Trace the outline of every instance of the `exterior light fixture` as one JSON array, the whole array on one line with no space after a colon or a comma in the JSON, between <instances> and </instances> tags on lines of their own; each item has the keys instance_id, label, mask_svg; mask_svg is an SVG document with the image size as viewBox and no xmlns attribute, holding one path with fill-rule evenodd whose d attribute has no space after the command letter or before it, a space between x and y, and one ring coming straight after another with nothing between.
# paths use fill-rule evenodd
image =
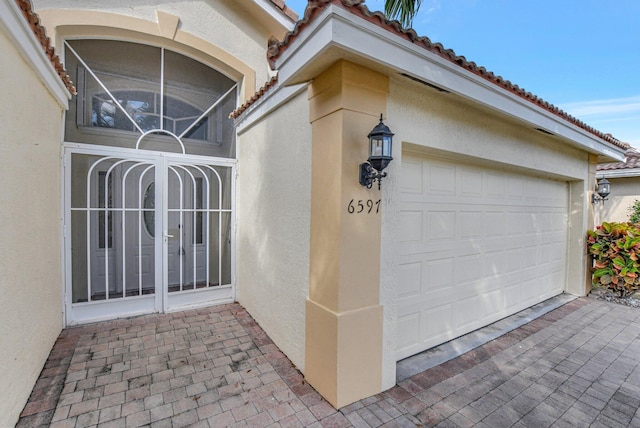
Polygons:
<instances>
[{"instance_id":1,"label":"exterior light fixture","mask_svg":"<svg viewBox=\"0 0 640 428\"><path fill-rule=\"evenodd\" d=\"M592 204L595 204L597 202L601 202L603 205L607 197L610 193L610 182L605 178L600 179L602 180L597 181L597 188L594 194L592 194Z\"/></svg>"},{"instance_id":2,"label":"exterior light fixture","mask_svg":"<svg viewBox=\"0 0 640 428\"><path fill-rule=\"evenodd\" d=\"M383 116L381 113L379 125L378 123L368 135L369 143L369 156L368 161L359 165L359 183L364 186L370 189L377 179L379 190L381 185L381 179L387 176L387 172L382 172L393 159L391 155L392 151L392 139L394 134L391 131L383 122Z\"/></svg>"}]
</instances>

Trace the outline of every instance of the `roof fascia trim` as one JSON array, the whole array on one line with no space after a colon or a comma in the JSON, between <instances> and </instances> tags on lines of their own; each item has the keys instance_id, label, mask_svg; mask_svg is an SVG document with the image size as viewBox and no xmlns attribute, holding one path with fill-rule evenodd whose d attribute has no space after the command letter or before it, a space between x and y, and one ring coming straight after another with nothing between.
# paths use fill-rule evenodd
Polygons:
<instances>
[{"instance_id":1,"label":"roof fascia trim","mask_svg":"<svg viewBox=\"0 0 640 428\"><path fill-rule=\"evenodd\" d=\"M629 168L631 169L611 170L603 171L599 171L595 174L597 179L604 178L623 178L640 177L640 168Z\"/></svg>"},{"instance_id":2,"label":"roof fascia trim","mask_svg":"<svg viewBox=\"0 0 640 428\"><path fill-rule=\"evenodd\" d=\"M366 20L360 19L347 10L330 4L299 34L276 61L276 66L281 84L285 85L297 72L333 46L339 48L392 69L399 73L406 73L503 114L528 123L535 128L541 128L557 136L573 141L576 145L589 152L623 161L625 149L619 148L598 138L579 127L508 91L400 37L391 37L389 31ZM379 56L380 52L385 52L384 58ZM403 68L397 64L404 64Z\"/></svg>"},{"instance_id":3,"label":"roof fascia trim","mask_svg":"<svg viewBox=\"0 0 640 428\"><path fill-rule=\"evenodd\" d=\"M302 68L329 47L332 42L333 36L333 30L330 20L333 14L342 10L331 3L324 10L301 31L291 45L288 45L282 54L275 61L275 68L278 72L279 82L284 83L296 72Z\"/></svg>"},{"instance_id":4,"label":"roof fascia trim","mask_svg":"<svg viewBox=\"0 0 640 428\"><path fill-rule=\"evenodd\" d=\"M236 134L240 136L258 122L291 99L307 89L309 82L285 87L280 85L270 89L269 92L259 99L256 103L252 105L236 119Z\"/></svg>"},{"instance_id":5,"label":"roof fascia trim","mask_svg":"<svg viewBox=\"0 0 640 428\"><path fill-rule=\"evenodd\" d=\"M288 31L292 31L296 23L290 18L281 10L274 4L269 0L253 0L256 5L258 6L273 19L286 29Z\"/></svg>"},{"instance_id":6,"label":"roof fascia trim","mask_svg":"<svg viewBox=\"0 0 640 428\"><path fill-rule=\"evenodd\" d=\"M15 46L24 60L35 72L46 88L62 109L67 110L71 94L67 89L45 53L40 43L36 38L23 15L22 12L14 1L0 1L0 29Z\"/></svg>"}]
</instances>

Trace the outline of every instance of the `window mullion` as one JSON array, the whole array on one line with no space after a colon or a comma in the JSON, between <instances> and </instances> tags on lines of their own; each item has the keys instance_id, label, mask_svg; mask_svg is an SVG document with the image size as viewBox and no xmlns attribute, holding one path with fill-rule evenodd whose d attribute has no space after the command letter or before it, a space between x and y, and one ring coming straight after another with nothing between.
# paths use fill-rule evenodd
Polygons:
<instances>
[{"instance_id":1,"label":"window mullion","mask_svg":"<svg viewBox=\"0 0 640 428\"><path fill-rule=\"evenodd\" d=\"M164 131L164 82L165 60L165 49L161 46L161 59L160 82L160 129Z\"/></svg>"}]
</instances>

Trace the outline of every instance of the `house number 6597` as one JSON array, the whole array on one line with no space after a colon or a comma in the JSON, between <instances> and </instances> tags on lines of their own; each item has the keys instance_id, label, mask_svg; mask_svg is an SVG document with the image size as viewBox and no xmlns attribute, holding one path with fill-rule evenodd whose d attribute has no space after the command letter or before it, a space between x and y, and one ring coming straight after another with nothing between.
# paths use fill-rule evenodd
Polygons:
<instances>
[{"instance_id":1,"label":"house number 6597","mask_svg":"<svg viewBox=\"0 0 640 428\"><path fill-rule=\"evenodd\" d=\"M371 199L361 200L355 201L353 198L349 203L347 209L348 213L353 214L359 214L364 213L369 214L373 212L377 214L379 211L381 200L375 201ZM375 206L375 212L373 211Z\"/></svg>"}]
</instances>

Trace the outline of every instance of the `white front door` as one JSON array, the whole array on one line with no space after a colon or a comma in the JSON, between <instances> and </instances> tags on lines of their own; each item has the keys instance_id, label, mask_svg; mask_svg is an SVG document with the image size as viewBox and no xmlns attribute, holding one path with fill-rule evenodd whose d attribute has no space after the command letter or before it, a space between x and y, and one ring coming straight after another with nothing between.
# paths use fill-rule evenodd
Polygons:
<instances>
[{"instance_id":1,"label":"white front door","mask_svg":"<svg viewBox=\"0 0 640 428\"><path fill-rule=\"evenodd\" d=\"M232 244L233 160L125 149L98 149L90 146L68 145L65 154L66 210L65 238L66 248L67 303L66 322L71 324L153 312L167 311L233 301Z\"/></svg>"}]
</instances>

